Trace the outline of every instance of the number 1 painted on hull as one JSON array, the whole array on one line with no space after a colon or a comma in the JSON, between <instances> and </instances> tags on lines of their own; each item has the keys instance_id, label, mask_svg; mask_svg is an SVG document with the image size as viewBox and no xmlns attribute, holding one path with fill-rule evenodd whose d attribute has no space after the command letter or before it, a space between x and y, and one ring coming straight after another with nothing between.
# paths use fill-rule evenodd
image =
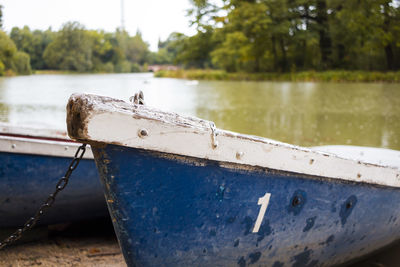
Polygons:
<instances>
[{"instance_id":1,"label":"number 1 painted on hull","mask_svg":"<svg viewBox=\"0 0 400 267\"><path fill-rule=\"evenodd\" d=\"M258 205L261 205L261 207L254 227L252 232L255 233L257 233L258 232L265 214L266 210L268 206L271 194L270 193L266 193L264 196L258 199Z\"/></svg>"}]
</instances>

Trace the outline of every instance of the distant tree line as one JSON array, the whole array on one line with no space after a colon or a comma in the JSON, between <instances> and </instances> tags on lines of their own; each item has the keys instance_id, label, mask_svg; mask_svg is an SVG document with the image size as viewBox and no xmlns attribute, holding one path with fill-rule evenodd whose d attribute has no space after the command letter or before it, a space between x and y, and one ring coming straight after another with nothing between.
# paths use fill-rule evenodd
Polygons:
<instances>
[{"instance_id":1,"label":"distant tree line","mask_svg":"<svg viewBox=\"0 0 400 267\"><path fill-rule=\"evenodd\" d=\"M26 60L26 67L30 70L23 72L15 70L16 73L29 73L31 69L36 70L54 70L84 72L114 72L121 73L147 71L148 64L172 64L175 62L176 52L173 42L178 40L183 35L178 33L173 33L165 42L159 41L159 52L153 52L149 50L149 46L142 38L140 31L137 31L134 36L130 36L128 32L118 29L112 33L99 30L87 30L83 25L78 22L66 22L59 31L45 30L31 30L27 25L22 28L13 27L8 37L4 32L1 32Z\"/></svg>"},{"instance_id":2,"label":"distant tree line","mask_svg":"<svg viewBox=\"0 0 400 267\"><path fill-rule=\"evenodd\" d=\"M400 1L396 0L209 0L191 0L193 7L189 12L193 24L197 29L197 34L190 37L175 34L166 46L170 51L173 62L181 64L188 68L217 68L232 72L242 71L247 72L286 72L290 71L340 69L353 70L400 70Z\"/></svg>"},{"instance_id":3,"label":"distant tree line","mask_svg":"<svg viewBox=\"0 0 400 267\"><path fill-rule=\"evenodd\" d=\"M24 52L18 50L15 44L5 32L0 30L0 77L6 74L12 75L17 73L22 74L31 74L30 58L28 54ZM2 5L0 5L0 29L2 28L3 24L2 15L3 17Z\"/></svg>"},{"instance_id":4,"label":"distant tree line","mask_svg":"<svg viewBox=\"0 0 400 267\"><path fill-rule=\"evenodd\" d=\"M29 74L32 70L59 70L83 72L131 72L146 71L149 64L173 64L188 68L220 69L230 72L289 72L311 70L371 70L388 71L400 69L400 0L191 0L192 8L188 13L191 24L198 30L194 36L186 36L181 33L174 32L165 40L159 40L157 52L151 52L148 45L143 39L139 31L132 37L126 31L118 29L114 32L106 32L99 30L89 30L77 22L67 22L59 31L45 30L30 30L28 26L22 28L14 27L8 35L0 30L0 76L9 73ZM2 24L0 7L0 28Z\"/></svg>"},{"instance_id":5,"label":"distant tree line","mask_svg":"<svg viewBox=\"0 0 400 267\"><path fill-rule=\"evenodd\" d=\"M11 31L10 36L19 50L27 53L30 57L31 66L35 70L46 70L44 69L84 72L136 72L140 71L143 65L148 62L150 55L148 44L144 42L140 32L137 32L135 36L131 36L125 31L121 30L117 30L113 33L108 33L103 31L89 30L85 29L84 26L77 22L68 22L57 32L50 29L44 31L38 30L31 31L28 26L22 28L14 27Z\"/></svg>"},{"instance_id":6,"label":"distant tree line","mask_svg":"<svg viewBox=\"0 0 400 267\"><path fill-rule=\"evenodd\" d=\"M8 36L4 31L0 30L0 70L0 75L30 74L34 70L54 70L84 72L136 72L147 70L146 64L169 64L173 62L170 54L166 54L163 49L158 53L151 52L147 43L143 40L139 30L134 36L130 36L126 31L118 29L114 33L105 32L101 30L88 30L78 22L66 22L59 31L54 31L50 28L47 30L32 30L27 26L22 28L14 27ZM0 4L0 29L4 26L2 18L3 12L2 7Z\"/></svg>"}]
</instances>

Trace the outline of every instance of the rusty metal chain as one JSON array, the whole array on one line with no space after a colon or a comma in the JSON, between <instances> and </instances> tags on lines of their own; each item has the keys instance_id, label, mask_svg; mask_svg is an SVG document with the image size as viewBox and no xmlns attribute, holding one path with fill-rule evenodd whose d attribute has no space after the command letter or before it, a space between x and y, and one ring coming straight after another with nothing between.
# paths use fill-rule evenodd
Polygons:
<instances>
[{"instance_id":1,"label":"rusty metal chain","mask_svg":"<svg viewBox=\"0 0 400 267\"><path fill-rule=\"evenodd\" d=\"M22 234L27 231L34 227L37 222L44 213L49 208L54 204L57 194L64 189L67 185L70 177L72 173L77 167L83 156L86 150L86 144L82 144L77 150L74 157L69 166L64 176L60 179L56 185L55 191L51 194L49 196L44 203L35 214L35 215L26 221L22 228L17 229L16 231L2 241L0 243L0 250L6 246L16 241L21 238Z\"/></svg>"}]
</instances>

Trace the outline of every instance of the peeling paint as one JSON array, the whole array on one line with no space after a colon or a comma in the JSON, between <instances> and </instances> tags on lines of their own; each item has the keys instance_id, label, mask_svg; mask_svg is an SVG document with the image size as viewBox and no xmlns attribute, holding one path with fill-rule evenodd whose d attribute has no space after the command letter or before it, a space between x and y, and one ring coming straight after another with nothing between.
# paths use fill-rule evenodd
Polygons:
<instances>
[{"instance_id":1,"label":"peeling paint","mask_svg":"<svg viewBox=\"0 0 400 267\"><path fill-rule=\"evenodd\" d=\"M250 254L249 253L249 257L250 261L249 264L253 264L257 262L260 258L262 254L262 253L258 251Z\"/></svg>"},{"instance_id":2,"label":"peeling paint","mask_svg":"<svg viewBox=\"0 0 400 267\"><path fill-rule=\"evenodd\" d=\"M314 226L316 218L317 218L317 216L313 216L315 217L308 218L306 222L306 226L303 228L303 232L307 232L308 231Z\"/></svg>"},{"instance_id":3,"label":"peeling paint","mask_svg":"<svg viewBox=\"0 0 400 267\"><path fill-rule=\"evenodd\" d=\"M241 257L240 258L237 263L240 267L245 267L246 265L246 261L244 257L243 256Z\"/></svg>"},{"instance_id":4,"label":"peeling paint","mask_svg":"<svg viewBox=\"0 0 400 267\"><path fill-rule=\"evenodd\" d=\"M68 111L67 121L69 134L72 138L90 143L95 142L104 142L179 155L230 163L240 163L244 165L237 165L233 167L256 166L278 170L289 171L323 178L340 179L350 181L384 185L400 188L399 169L361 162L358 165L356 161L339 157L335 155L314 150L290 145L272 140L253 136L244 135L218 129L218 150L211 149L211 139L212 131L209 121L191 117L180 116L174 113L160 111L156 109L141 105L135 105L106 97L82 94L71 96L67 106ZM152 133L144 139L133 134L143 127ZM120 126L121 130L107 126L110 122ZM238 151L242 152L247 156L242 158L235 157ZM133 123L126 123L129 119Z\"/></svg>"}]
</instances>

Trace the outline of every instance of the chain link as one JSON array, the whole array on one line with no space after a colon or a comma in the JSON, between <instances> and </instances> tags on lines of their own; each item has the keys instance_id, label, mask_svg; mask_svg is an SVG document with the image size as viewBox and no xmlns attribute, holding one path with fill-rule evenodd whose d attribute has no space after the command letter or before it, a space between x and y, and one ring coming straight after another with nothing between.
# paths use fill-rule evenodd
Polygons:
<instances>
[{"instance_id":1,"label":"chain link","mask_svg":"<svg viewBox=\"0 0 400 267\"><path fill-rule=\"evenodd\" d=\"M73 159L68 167L68 169L63 177L57 182L55 191L51 194L49 196L44 203L35 214L35 215L26 221L23 227L18 229L7 238L0 242L0 250L19 239L20 239L23 233L33 228L39 219L45 212L49 208L54 204L56 196L61 191L67 186L70 176L77 167L82 158L85 153L86 149L86 144L82 144L77 150L75 154Z\"/></svg>"}]
</instances>

